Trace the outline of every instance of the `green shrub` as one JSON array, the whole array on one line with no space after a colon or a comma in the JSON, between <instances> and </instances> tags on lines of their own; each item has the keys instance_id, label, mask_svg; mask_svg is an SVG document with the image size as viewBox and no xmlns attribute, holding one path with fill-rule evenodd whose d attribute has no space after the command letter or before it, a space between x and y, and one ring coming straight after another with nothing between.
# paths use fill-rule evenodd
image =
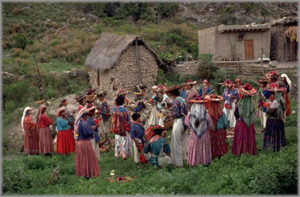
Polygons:
<instances>
[{"instance_id":1,"label":"green shrub","mask_svg":"<svg viewBox=\"0 0 300 197\"><path fill-rule=\"evenodd\" d=\"M163 18L168 18L174 16L177 12L179 8L178 4L176 3L158 3L156 6L156 10L158 15Z\"/></svg>"},{"instance_id":2,"label":"green shrub","mask_svg":"<svg viewBox=\"0 0 300 197\"><path fill-rule=\"evenodd\" d=\"M188 51L188 52L192 53L193 60L194 59L198 59L199 53L198 43L194 43L190 44Z\"/></svg>"},{"instance_id":3,"label":"green shrub","mask_svg":"<svg viewBox=\"0 0 300 197\"><path fill-rule=\"evenodd\" d=\"M198 74L201 79L205 79L210 80L215 78L214 73L215 73L217 69L214 66L212 62L212 55L210 54L202 54L199 56L200 62L199 60Z\"/></svg>"},{"instance_id":4,"label":"green shrub","mask_svg":"<svg viewBox=\"0 0 300 197\"><path fill-rule=\"evenodd\" d=\"M15 42L15 47L18 48L22 48L24 50L28 44L32 44L33 43L32 40L31 40L23 34L19 34L21 33L18 34L13 38Z\"/></svg>"}]
</instances>

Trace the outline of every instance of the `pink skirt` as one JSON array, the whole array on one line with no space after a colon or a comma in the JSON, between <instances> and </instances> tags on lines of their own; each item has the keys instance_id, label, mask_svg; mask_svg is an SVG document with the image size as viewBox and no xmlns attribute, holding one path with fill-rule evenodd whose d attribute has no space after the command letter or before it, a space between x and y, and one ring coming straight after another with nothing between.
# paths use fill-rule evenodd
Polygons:
<instances>
[{"instance_id":1,"label":"pink skirt","mask_svg":"<svg viewBox=\"0 0 300 197\"><path fill-rule=\"evenodd\" d=\"M75 172L76 176L93 177L99 176L99 172L98 161L90 140L80 140L75 142Z\"/></svg>"},{"instance_id":2,"label":"pink skirt","mask_svg":"<svg viewBox=\"0 0 300 197\"><path fill-rule=\"evenodd\" d=\"M239 156L244 153L248 153L247 152L251 155L255 155L257 151L256 147L255 132L254 128L254 124L253 124L248 128L246 124L243 121L237 120L237 123L235 127L234 134L232 149L232 154Z\"/></svg>"},{"instance_id":3,"label":"pink skirt","mask_svg":"<svg viewBox=\"0 0 300 197\"><path fill-rule=\"evenodd\" d=\"M46 154L44 153L49 153L53 152L53 142L51 134L49 127L45 127L47 128L39 128L39 153Z\"/></svg>"},{"instance_id":4,"label":"pink skirt","mask_svg":"<svg viewBox=\"0 0 300 197\"><path fill-rule=\"evenodd\" d=\"M29 130L25 130L24 139L24 152L28 154L38 154L39 150L39 137L38 133L36 129L33 129ZM29 134L29 133L31 133L30 137Z\"/></svg>"},{"instance_id":5,"label":"pink skirt","mask_svg":"<svg viewBox=\"0 0 300 197\"><path fill-rule=\"evenodd\" d=\"M208 131L199 138L192 130L190 133L190 135L188 147L188 161L187 159L188 164L193 166L196 165L204 165L209 164L212 159L212 153L211 148L210 135Z\"/></svg>"},{"instance_id":6,"label":"pink skirt","mask_svg":"<svg viewBox=\"0 0 300 197\"><path fill-rule=\"evenodd\" d=\"M73 134L71 128L70 130L62 131L58 131L57 136L57 146L56 150L58 154L68 154L75 151L75 144Z\"/></svg>"}]
</instances>

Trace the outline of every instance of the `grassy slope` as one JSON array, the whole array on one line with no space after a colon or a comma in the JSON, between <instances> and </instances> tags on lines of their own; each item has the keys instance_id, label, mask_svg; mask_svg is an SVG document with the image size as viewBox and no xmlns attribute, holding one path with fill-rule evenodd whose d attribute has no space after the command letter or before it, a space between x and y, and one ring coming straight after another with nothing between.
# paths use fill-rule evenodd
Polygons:
<instances>
[{"instance_id":1,"label":"grassy slope","mask_svg":"<svg viewBox=\"0 0 300 197\"><path fill-rule=\"evenodd\" d=\"M27 156L20 154L9 159L5 159L3 165L4 180L3 183L4 191L8 194L259 194L266 194L287 192L295 192L296 188L297 156L297 129L294 127L288 127L286 131L288 145L279 152L275 153L271 151L258 152L257 156L244 155L239 158L231 154L229 148L229 153L220 159L214 159L208 167L199 166L193 167L185 165L184 168L166 167L160 170L156 170L146 164L137 170L132 158L126 161L114 159L113 151L102 154L99 162L100 170L100 176L88 180L76 177L74 170L74 153L70 157L55 155L51 158L45 158L42 156ZM115 170L115 176L137 176L136 180L126 183L111 183L107 181L111 170ZM49 186L45 185L52 171L58 164L60 167L59 174L62 179L51 182ZM262 147L262 134L258 134L256 137L258 149ZM291 184L292 182L292 187L286 190L284 183ZM9 187L11 191L6 191ZM282 177L283 173L286 177Z\"/></svg>"}]
</instances>

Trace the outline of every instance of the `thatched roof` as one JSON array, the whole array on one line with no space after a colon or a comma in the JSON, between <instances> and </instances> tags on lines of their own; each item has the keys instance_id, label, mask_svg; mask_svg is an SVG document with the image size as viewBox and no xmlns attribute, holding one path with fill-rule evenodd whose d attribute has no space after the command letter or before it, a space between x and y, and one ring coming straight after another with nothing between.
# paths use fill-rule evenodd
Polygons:
<instances>
[{"instance_id":1,"label":"thatched roof","mask_svg":"<svg viewBox=\"0 0 300 197\"><path fill-rule=\"evenodd\" d=\"M157 61L159 66L163 63L162 62L155 52L141 39L134 35L120 36L113 34L108 33L104 33L96 42L95 46L92 49L87 58L85 62L85 65L101 72L103 72L112 68L117 62L119 58L126 49L131 46L136 39L137 39L153 54Z\"/></svg>"},{"instance_id":2,"label":"thatched roof","mask_svg":"<svg viewBox=\"0 0 300 197\"><path fill-rule=\"evenodd\" d=\"M288 25L292 24L293 25L298 23L298 17L283 17L283 18L276 20L272 21L271 24L272 26L281 25Z\"/></svg>"}]
</instances>

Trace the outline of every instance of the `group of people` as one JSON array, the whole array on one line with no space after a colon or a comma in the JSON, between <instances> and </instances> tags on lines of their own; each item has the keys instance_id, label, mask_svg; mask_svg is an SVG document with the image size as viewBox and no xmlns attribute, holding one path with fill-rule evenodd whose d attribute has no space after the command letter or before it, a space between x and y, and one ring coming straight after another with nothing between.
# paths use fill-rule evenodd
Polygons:
<instances>
[{"instance_id":1,"label":"group of people","mask_svg":"<svg viewBox=\"0 0 300 197\"><path fill-rule=\"evenodd\" d=\"M242 84L241 80L237 79L233 82L227 80L223 83L225 87L223 95L213 94L214 90L210 86L208 81L204 80L200 90L196 89L196 81L189 80L185 83L168 88L158 85L152 87L152 97L147 101L146 96L146 86L138 85L134 88L135 101L131 102L126 96L127 92L123 90L118 91L112 109L105 99L107 93L102 91L90 90L84 95L77 98L79 105L76 117L67 109L67 101L63 99L57 112L56 127L57 134L56 145L56 153L61 154L68 154L75 151L75 172L77 176L94 177L99 175L98 161L100 158L99 139L110 140L107 134L111 133L115 136L114 141L115 145L114 152L115 157L126 160L134 154L134 162L138 165L145 163L158 167L171 164L181 168L186 160L188 165L208 165L213 158L219 158L228 152L227 137L233 134L232 153L238 156L246 152L254 156L257 152L254 125L255 115L259 116L263 127L264 137L263 144L264 150L271 146L273 151L279 151L285 144L284 120L290 113L288 94L291 86L291 80L284 74L280 76L274 71L259 79L260 87L257 92L249 83ZM50 130L53 121L45 114L47 106L41 105L35 123L31 116L32 111L30 107L25 107L22 122L24 134L24 151L29 154L44 154L48 157L53 151L53 142ZM170 122L172 130L171 137L171 144L168 143L166 131ZM258 106L256 107L255 99L258 95Z\"/></svg>"}]
</instances>

